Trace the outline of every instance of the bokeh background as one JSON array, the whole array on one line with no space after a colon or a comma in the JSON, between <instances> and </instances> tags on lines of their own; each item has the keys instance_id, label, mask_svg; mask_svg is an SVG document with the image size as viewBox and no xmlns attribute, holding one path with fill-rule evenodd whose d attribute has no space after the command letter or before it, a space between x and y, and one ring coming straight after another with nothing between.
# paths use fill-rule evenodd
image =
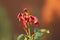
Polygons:
<instances>
[{"instance_id":1,"label":"bokeh background","mask_svg":"<svg viewBox=\"0 0 60 40\"><path fill-rule=\"evenodd\" d=\"M24 8L29 8L27 9L31 12L30 13L36 16L38 17L36 18L38 18L40 23L40 27L38 28L45 28L50 30L50 34L45 35L42 39L43 40L60 40L60 0L0 0L0 40L16 40L17 36L22 33L25 33L23 29L21 27L20 23L18 21L17 16L20 11L21 13ZM33 29L32 28L32 30L33 30Z\"/></svg>"}]
</instances>

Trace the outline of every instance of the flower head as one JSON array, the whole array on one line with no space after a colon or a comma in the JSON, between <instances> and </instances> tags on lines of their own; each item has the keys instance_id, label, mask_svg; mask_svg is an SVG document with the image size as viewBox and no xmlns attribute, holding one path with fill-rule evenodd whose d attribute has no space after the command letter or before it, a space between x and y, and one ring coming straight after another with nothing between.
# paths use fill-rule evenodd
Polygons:
<instances>
[{"instance_id":1,"label":"flower head","mask_svg":"<svg viewBox=\"0 0 60 40\"><path fill-rule=\"evenodd\" d=\"M26 29L27 27L27 22L34 23L37 27L39 24L38 19L34 16L27 12L25 8L24 10L24 13L19 13L17 17L19 20L20 21L22 21L25 27Z\"/></svg>"}]
</instances>

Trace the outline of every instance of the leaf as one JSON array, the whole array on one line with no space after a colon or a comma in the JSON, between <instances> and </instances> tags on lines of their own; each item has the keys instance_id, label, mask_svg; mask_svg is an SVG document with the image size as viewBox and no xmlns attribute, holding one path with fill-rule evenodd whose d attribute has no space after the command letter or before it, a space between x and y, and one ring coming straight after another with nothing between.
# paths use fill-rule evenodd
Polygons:
<instances>
[{"instance_id":1,"label":"leaf","mask_svg":"<svg viewBox=\"0 0 60 40\"><path fill-rule=\"evenodd\" d=\"M45 33L43 32L47 32L47 29L40 29L40 32Z\"/></svg>"},{"instance_id":2,"label":"leaf","mask_svg":"<svg viewBox=\"0 0 60 40\"><path fill-rule=\"evenodd\" d=\"M22 34L18 36L17 39L18 40L22 39L24 36L24 34Z\"/></svg>"},{"instance_id":3,"label":"leaf","mask_svg":"<svg viewBox=\"0 0 60 40\"><path fill-rule=\"evenodd\" d=\"M27 40L27 37L25 37L24 40Z\"/></svg>"},{"instance_id":4,"label":"leaf","mask_svg":"<svg viewBox=\"0 0 60 40\"><path fill-rule=\"evenodd\" d=\"M41 30L37 28L34 28L34 33L38 32L39 31Z\"/></svg>"},{"instance_id":5,"label":"leaf","mask_svg":"<svg viewBox=\"0 0 60 40\"><path fill-rule=\"evenodd\" d=\"M33 35L35 35L34 38L34 40L36 40L40 39L43 35L43 33L39 32L37 32Z\"/></svg>"},{"instance_id":6,"label":"leaf","mask_svg":"<svg viewBox=\"0 0 60 40\"><path fill-rule=\"evenodd\" d=\"M46 29L41 29L35 28L34 31L34 40L38 40L42 38L43 37L45 33L50 33L50 31Z\"/></svg>"},{"instance_id":7,"label":"leaf","mask_svg":"<svg viewBox=\"0 0 60 40\"><path fill-rule=\"evenodd\" d=\"M31 35L30 38L27 40L33 40L33 37Z\"/></svg>"}]
</instances>

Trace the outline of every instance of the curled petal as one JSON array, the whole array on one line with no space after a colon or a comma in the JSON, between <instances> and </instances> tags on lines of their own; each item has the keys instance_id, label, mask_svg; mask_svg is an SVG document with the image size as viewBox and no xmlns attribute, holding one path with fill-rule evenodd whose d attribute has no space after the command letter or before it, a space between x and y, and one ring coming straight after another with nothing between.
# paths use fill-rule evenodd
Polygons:
<instances>
[{"instance_id":1,"label":"curled petal","mask_svg":"<svg viewBox=\"0 0 60 40\"><path fill-rule=\"evenodd\" d=\"M20 22L20 20L24 20L24 14L23 13L19 13L17 17L19 20Z\"/></svg>"},{"instance_id":2,"label":"curled petal","mask_svg":"<svg viewBox=\"0 0 60 40\"><path fill-rule=\"evenodd\" d=\"M33 18L35 17L31 16L32 21L35 19Z\"/></svg>"},{"instance_id":3,"label":"curled petal","mask_svg":"<svg viewBox=\"0 0 60 40\"><path fill-rule=\"evenodd\" d=\"M37 26L39 26L39 23L37 22L34 24Z\"/></svg>"},{"instance_id":4,"label":"curled petal","mask_svg":"<svg viewBox=\"0 0 60 40\"><path fill-rule=\"evenodd\" d=\"M32 16L32 19L35 25L38 26L39 24L38 19L34 16Z\"/></svg>"}]
</instances>

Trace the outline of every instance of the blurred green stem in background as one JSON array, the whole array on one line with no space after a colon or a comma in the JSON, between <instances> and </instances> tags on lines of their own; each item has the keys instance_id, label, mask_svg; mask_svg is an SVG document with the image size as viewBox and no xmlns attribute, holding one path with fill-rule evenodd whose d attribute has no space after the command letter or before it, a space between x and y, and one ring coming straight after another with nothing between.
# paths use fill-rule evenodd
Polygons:
<instances>
[{"instance_id":1,"label":"blurred green stem in background","mask_svg":"<svg viewBox=\"0 0 60 40\"><path fill-rule=\"evenodd\" d=\"M11 30L11 22L8 18L7 13L4 7L4 6L1 5L1 2L0 4L0 40L12 40L11 37L11 33L10 28Z\"/></svg>"}]
</instances>

